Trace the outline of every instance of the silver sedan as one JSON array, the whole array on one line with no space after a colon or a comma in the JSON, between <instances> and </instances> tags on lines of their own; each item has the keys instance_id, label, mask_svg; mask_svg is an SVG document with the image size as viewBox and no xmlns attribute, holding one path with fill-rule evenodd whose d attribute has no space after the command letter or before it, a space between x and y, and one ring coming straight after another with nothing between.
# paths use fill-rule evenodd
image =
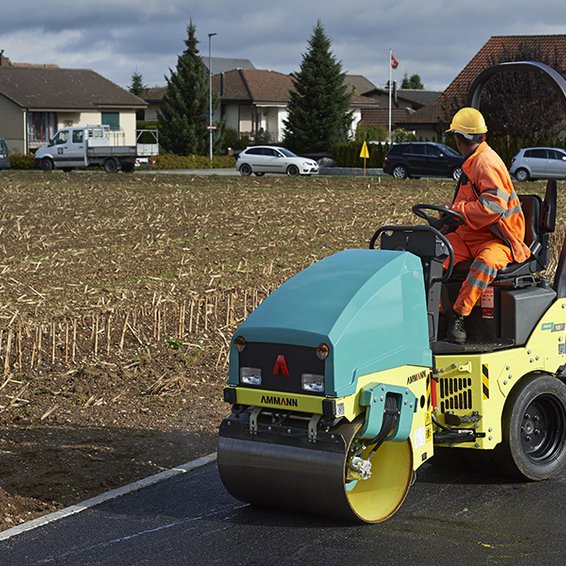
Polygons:
<instances>
[{"instance_id":1,"label":"silver sedan","mask_svg":"<svg viewBox=\"0 0 566 566\"><path fill-rule=\"evenodd\" d=\"M266 173L277 173L286 174L290 176L319 174L319 167L317 162L311 159L297 156L292 152L282 147L270 146L251 146L242 151L239 155L237 161L237 168L241 175L248 176L253 173L260 176Z\"/></svg>"}]
</instances>

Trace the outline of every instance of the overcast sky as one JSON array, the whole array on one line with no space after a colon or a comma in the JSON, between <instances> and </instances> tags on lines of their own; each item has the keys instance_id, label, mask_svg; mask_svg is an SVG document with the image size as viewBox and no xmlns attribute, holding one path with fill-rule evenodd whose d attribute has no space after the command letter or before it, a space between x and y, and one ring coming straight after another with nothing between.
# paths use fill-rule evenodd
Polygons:
<instances>
[{"instance_id":1,"label":"overcast sky","mask_svg":"<svg viewBox=\"0 0 566 566\"><path fill-rule=\"evenodd\" d=\"M492 35L566 34L566 0L556 0L339 0L312 1L300 0L273 1L267 0L122 0L70 1L20 0L2 3L0 14L0 48L13 62L50 63L69 68L89 68L125 87L129 86L132 74L139 71L148 87L162 85L184 48L189 18L195 23L201 55L208 57L208 33L218 33L212 40L212 56L250 59L257 68L289 73L298 70L314 27L319 18L331 41L333 52L347 73L364 75L377 86L383 86L388 79L388 54L390 47L400 64L393 77L401 81L404 74L419 73L426 89L443 90Z\"/></svg>"}]
</instances>

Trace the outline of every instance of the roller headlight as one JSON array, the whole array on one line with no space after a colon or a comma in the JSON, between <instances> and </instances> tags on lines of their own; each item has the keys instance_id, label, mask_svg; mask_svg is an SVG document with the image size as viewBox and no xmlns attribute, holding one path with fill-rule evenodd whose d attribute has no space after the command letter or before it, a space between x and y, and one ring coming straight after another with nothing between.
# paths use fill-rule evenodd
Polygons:
<instances>
[{"instance_id":1,"label":"roller headlight","mask_svg":"<svg viewBox=\"0 0 566 566\"><path fill-rule=\"evenodd\" d=\"M324 393L324 375L305 373L301 375L301 385L302 389L308 392L315 393Z\"/></svg>"},{"instance_id":2,"label":"roller headlight","mask_svg":"<svg viewBox=\"0 0 566 566\"><path fill-rule=\"evenodd\" d=\"M245 367L240 367L240 383L248 385L261 385L262 381L261 368Z\"/></svg>"}]
</instances>

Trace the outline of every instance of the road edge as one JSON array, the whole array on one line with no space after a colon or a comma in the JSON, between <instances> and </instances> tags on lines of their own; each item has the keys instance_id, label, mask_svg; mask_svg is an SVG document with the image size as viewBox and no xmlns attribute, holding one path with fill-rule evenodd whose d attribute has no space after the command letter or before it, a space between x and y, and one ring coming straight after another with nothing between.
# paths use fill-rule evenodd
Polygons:
<instances>
[{"instance_id":1,"label":"road edge","mask_svg":"<svg viewBox=\"0 0 566 566\"><path fill-rule=\"evenodd\" d=\"M0 541L6 540L19 534L56 521L80 512L121 496L144 488L175 476L181 474L187 473L216 460L216 453L212 453L207 455L145 478L124 486L103 493L79 503L43 516L37 518L0 532Z\"/></svg>"}]
</instances>

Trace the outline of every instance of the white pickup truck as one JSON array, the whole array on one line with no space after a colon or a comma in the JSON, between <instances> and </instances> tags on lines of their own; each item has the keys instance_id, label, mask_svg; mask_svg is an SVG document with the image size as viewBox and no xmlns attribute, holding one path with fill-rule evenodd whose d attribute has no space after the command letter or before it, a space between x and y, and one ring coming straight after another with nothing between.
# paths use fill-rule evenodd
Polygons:
<instances>
[{"instance_id":1,"label":"white pickup truck","mask_svg":"<svg viewBox=\"0 0 566 566\"><path fill-rule=\"evenodd\" d=\"M37 167L47 172L56 169L67 171L76 168L94 165L102 166L106 172L113 173L119 171L129 172L133 171L138 159L158 155L158 134L156 130L138 130L136 137L136 146L126 146L123 142L124 132L110 130L109 126L93 125L68 127L58 130L49 143L39 148L35 154L35 162Z\"/></svg>"}]
</instances>

